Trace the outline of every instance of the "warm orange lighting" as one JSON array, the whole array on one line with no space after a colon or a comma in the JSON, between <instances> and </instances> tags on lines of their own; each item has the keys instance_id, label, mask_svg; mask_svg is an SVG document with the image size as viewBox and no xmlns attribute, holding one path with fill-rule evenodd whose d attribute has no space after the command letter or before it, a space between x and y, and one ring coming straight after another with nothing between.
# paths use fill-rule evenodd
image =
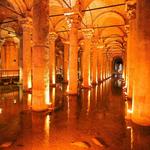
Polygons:
<instances>
[{"instance_id":1,"label":"warm orange lighting","mask_svg":"<svg viewBox=\"0 0 150 150\"><path fill-rule=\"evenodd\" d=\"M49 136L50 124L50 116L48 114L45 119L45 128L44 128L47 136Z\"/></svg>"},{"instance_id":2,"label":"warm orange lighting","mask_svg":"<svg viewBox=\"0 0 150 150\"><path fill-rule=\"evenodd\" d=\"M2 108L0 108L0 114L2 114Z\"/></svg>"},{"instance_id":3,"label":"warm orange lighting","mask_svg":"<svg viewBox=\"0 0 150 150\"><path fill-rule=\"evenodd\" d=\"M28 88L32 88L32 84L31 77L31 71L28 75Z\"/></svg>"},{"instance_id":4,"label":"warm orange lighting","mask_svg":"<svg viewBox=\"0 0 150 150\"><path fill-rule=\"evenodd\" d=\"M16 104L17 102L16 98L15 100L14 98L13 103Z\"/></svg>"},{"instance_id":5,"label":"warm orange lighting","mask_svg":"<svg viewBox=\"0 0 150 150\"><path fill-rule=\"evenodd\" d=\"M50 102L50 97L49 93L50 95L49 88L49 82L46 83L45 92L45 103L48 105L52 104Z\"/></svg>"},{"instance_id":6,"label":"warm orange lighting","mask_svg":"<svg viewBox=\"0 0 150 150\"><path fill-rule=\"evenodd\" d=\"M52 97L51 102L54 106L55 102L55 98L56 94L55 96L56 93L56 89L54 88L52 88Z\"/></svg>"},{"instance_id":7,"label":"warm orange lighting","mask_svg":"<svg viewBox=\"0 0 150 150\"><path fill-rule=\"evenodd\" d=\"M28 94L27 102L29 109L32 105L32 94Z\"/></svg>"},{"instance_id":8,"label":"warm orange lighting","mask_svg":"<svg viewBox=\"0 0 150 150\"><path fill-rule=\"evenodd\" d=\"M57 83L55 81L55 71L53 71L52 76L52 84L53 84Z\"/></svg>"},{"instance_id":9,"label":"warm orange lighting","mask_svg":"<svg viewBox=\"0 0 150 150\"><path fill-rule=\"evenodd\" d=\"M91 95L91 91L89 89L88 94L88 102L87 113L88 116L90 109L91 105L91 101L90 97Z\"/></svg>"},{"instance_id":10,"label":"warm orange lighting","mask_svg":"<svg viewBox=\"0 0 150 150\"><path fill-rule=\"evenodd\" d=\"M70 110L70 106L69 97L67 97L67 118L69 121Z\"/></svg>"}]
</instances>

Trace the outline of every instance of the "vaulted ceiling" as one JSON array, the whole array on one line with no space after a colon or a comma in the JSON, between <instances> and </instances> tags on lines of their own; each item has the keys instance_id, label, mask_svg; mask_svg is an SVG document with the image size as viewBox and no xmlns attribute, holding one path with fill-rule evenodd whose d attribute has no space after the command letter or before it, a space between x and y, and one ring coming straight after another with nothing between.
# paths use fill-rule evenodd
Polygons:
<instances>
[{"instance_id":1,"label":"vaulted ceiling","mask_svg":"<svg viewBox=\"0 0 150 150\"><path fill-rule=\"evenodd\" d=\"M125 2L127 0L50 0L49 5L50 13L49 21L50 19L50 30L58 33L60 38L67 41L69 36L68 26L67 25L65 13L74 11L74 8L78 7L79 11L80 9L81 24L79 28L79 40L83 40L82 30L80 29L87 28L93 28L94 32L93 37L96 37L97 41L104 46L108 53L118 53L123 54L126 47L126 40L125 42L126 37L125 26L128 22L126 13L125 8L126 7ZM32 17L33 0L0 0L0 14L1 34L1 38L5 37L10 36L10 32L6 31L12 31L12 36L14 36L13 32L19 33L22 30L18 22L19 18L28 16ZM9 35L6 34L9 33Z\"/></svg>"}]
</instances>

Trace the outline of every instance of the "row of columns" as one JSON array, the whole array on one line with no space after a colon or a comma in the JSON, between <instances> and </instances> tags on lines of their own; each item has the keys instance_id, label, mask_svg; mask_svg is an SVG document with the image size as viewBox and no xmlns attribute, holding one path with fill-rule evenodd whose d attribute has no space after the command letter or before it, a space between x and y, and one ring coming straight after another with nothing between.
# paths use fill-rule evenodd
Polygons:
<instances>
[{"instance_id":1,"label":"row of columns","mask_svg":"<svg viewBox=\"0 0 150 150\"><path fill-rule=\"evenodd\" d=\"M50 103L49 95L49 91L50 83L55 86L56 82L55 47L55 40L57 39L57 35L54 31L49 34L49 9L48 4L49 0L33 0L33 20L29 17L20 20L22 27L23 31L22 52L20 52L20 56L22 63L20 67L23 71L22 75L21 75L23 83L23 89L27 90L32 87L32 109L36 111L43 111L47 109ZM69 16L69 25L70 29L69 34L69 45L64 43L64 81L68 82L68 86L67 93L70 94L77 94L78 82L78 48L79 50L78 35L79 15L75 14L76 15ZM84 38L84 42L85 42L83 50L82 67L83 82L82 86L86 88L90 86L90 79L92 75L92 83L96 85L98 76L102 76L102 68L106 70L105 62L101 65L103 53L98 50L94 46L92 49L92 29L87 29L83 32ZM102 77L104 78L99 77L99 80L105 79L108 76ZM101 67L98 71L98 60ZM107 68L106 72L108 70L108 66Z\"/></svg>"}]
</instances>

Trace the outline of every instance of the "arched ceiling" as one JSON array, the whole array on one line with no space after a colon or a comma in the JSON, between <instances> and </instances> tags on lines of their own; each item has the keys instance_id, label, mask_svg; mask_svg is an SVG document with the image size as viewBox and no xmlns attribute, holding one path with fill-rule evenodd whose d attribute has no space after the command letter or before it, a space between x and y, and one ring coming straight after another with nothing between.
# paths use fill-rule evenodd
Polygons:
<instances>
[{"instance_id":1,"label":"arched ceiling","mask_svg":"<svg viewBox=\"0 0 150 150\"><path fill-rule=\"evenodd\" d=\"M110 51L116 50L120 50L120 54L124 48L119 45L125 45L122 43L126 42L122 39L126 36L125 30L125 26L128 22L126 13L125 8L125 4L126 0L50 0L49 4L50 12L50 30L58 33L60 37L64 40L68 40L69 34L69 29L67 25L67 19L64 13L70 12L74 11L75 8L79 9L80 13L81 20L81 24L79 27L79 39L83 38L82 32L81 28L87 28L89 27L94 29L94 37L97 37L97 39L103 39L104 45L108 45L104 48L106 48ZM1 25L6 21L10 22L17 19L19 20L19 18L28 16L32 17L33 0L1 0L0 3L0 23ZM11 26L14 30L18 30L19 26L18 28L13 28L11 23L6 23L8 27ZM16 24L14 26L18 25L20 24Z\"/></svg>"}]
</instances>

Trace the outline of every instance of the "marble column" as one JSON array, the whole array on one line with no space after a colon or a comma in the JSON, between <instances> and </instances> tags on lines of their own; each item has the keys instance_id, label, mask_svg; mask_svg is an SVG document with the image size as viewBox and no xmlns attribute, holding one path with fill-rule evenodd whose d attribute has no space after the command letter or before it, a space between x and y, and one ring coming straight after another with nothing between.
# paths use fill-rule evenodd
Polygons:
<instances>
[{"instance_id":1,"label":"marble column","mask_svg":"<svg viewBox=\"0 0 150 150\"><path fill-rule=\"evenodd\" d=\"M69 69L68 71L69 65L68 66L69 62L69 42L67 43L68 42L64 42L64 65L63 63L64 71L64 78L63 76L64 80L64 83L68 83L68 82L69 76L68 78Z\"/></svg>"},{"instance_id":2,"label":"marble column","mask_svg":"<svg viewBox=\"0 0 150 150\"><path fill-rule=\"evenodd\" d=\"M104 79L102 77L103 63L103 53L102 55L103 50L99 44L98 49L98 82L100 82Z\"/></svg>"},{"instance_id":3,"label":"marble column","mask_svg":"<svg viewBox=\"0 0 150 150\"><path fill-rule=\"evenodd\" d=\"M71 24L69 35L70 46L69 51L69 79L67 93L71 95L77 94L78 80L78 24L79 20L78 22L78 17L77 15L73 15L72 17L71 15L71 19L70 26Z\"/></svg>"},{"instance_id":4,"label":"marble column","mask_svg":"<svg viewBox=\"0 0 150 150\"><path fill-rule=\"evenodd\" d=\"M82 85L83 88L89 88L91 85L90 86L91 82L90 84L91 80L90 78L91 72L90 67L91 61L90 63L91 55L90 57L91 51L91 39L93 35L93 30L89 28L90 29L84 29L82 30L84 38L84 46L82 56L83 56L82 59L82 67L83 67L82 69L83 73L82 71L82 76L83 80Z\"/></svg>"},{"instance_id":5,"label":"marble column","mask_svg":"<svg viewBox=\"0 0 150 150\"><path fill-rule=\"evenodd\" d=\"M97 64L98 66L97 61L98 57L97 53L97 49L95 45L92 50L92 58L91 56L92 62L92 67L91 65L92 69L92 73L91 71L92 77L92 84L95 85L97 84Z\"/></svg>"},{"instance_id":6,"label":"marble column","mask_svg":"<svg viewBox=\"0 0 150 150\"><path fill-rule=\"evenodd\" d=\"M56 62L55 47L55 42L58 36L57 35L55 32L50 32L49 36L50 40L50 53L49 51L50 55L50 73L49 71L50 75L50 84L51 86L55 86L56 82Z\"/></svg>"},{"instance_id":7,"label":"marble column","mask_svg":"<svg viewBox=\"0 0 150 150\"><path fill-rule=\"evenodd\" d=\"M136 12L137 20L136 24L137 28L137 46L134 57L136 63L135 64L135 79L133 82L133 110L132 119L135 123L146 126L150 126L150 80L150 51L149 53L150 47L150 27L149 29L150 23L150 5L149 0L137 0L137 4L136 8L137 10Z\"/></svg>"},{"instance_id":8,"label":"marble column","mask_svg":"<svg viewBox=\"0 0 150 150\"><path fill-rule=\"evenodd\" d=\"M131 3L131 5L128 1L127 6L128 6L127 9L127 14L129 21L129 25L126 26L126 31L128 36L127 47L127 92L128 98L130 98L131 99L133 95L133 83L134 77L135 65L134 67L135 61L135 56L134 58L136 47L136 19L135 8L134 4Z\"/></svg>"},{"instance_id":9,"label":"marble column","mask_svg":"<svg viewBox=\"0 0 150 150\"><path fill-rule=\"evenodd\" d=\"M23 31L23 44L22 42L23 56L22 54L23 58L23 90L25 90L25 91L31 88L32 87L31 74L31 39L32 23L32 19L29 17L22 19L21 22L22 27Z\"/></svg>"},{"instance_id":10,"label":"marble column","mask_svg":"<svg viewBox=\"0 0 150 150\"><path fill-rule=\"evenodd\" d=\"M34 25L33 32L33 41L32 60L32 105L32 109L35 111L44 111L48 109L48 104L50 103L49 96L50 98L49 91L49 47L48 43L49 39L49 0L33 0L33 27Z\"/></svg>"}]
</instances>

